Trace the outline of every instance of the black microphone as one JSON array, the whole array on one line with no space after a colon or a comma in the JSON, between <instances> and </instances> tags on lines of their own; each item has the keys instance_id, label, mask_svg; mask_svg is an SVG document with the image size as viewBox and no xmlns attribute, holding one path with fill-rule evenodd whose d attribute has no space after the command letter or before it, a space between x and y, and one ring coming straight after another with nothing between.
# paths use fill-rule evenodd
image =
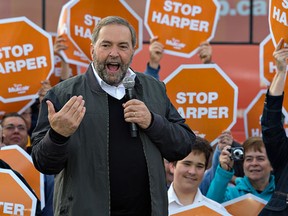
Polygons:
<instances>
[{"instance_id":1,"label":"black microphone","mask_svg":"<svg viewBox=\"0 0 288 216\"><path fill-rule=\"evenodd\" d=\"M123 84L125 88L126 95L124 96L129 100L130 100L134 98L133 95L133 90L135 83L134 79L130 77L125 77L123 80ZM131 137L137 137L137 135L138 129L137 124L131 122L130 125L130 131Z\"/></svg>"}]
</instances>

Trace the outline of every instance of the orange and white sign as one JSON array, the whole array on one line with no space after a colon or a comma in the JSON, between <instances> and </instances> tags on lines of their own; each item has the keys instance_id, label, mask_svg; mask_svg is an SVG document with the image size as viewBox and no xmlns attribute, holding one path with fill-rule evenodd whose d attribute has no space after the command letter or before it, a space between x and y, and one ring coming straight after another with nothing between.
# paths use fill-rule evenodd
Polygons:
<instances>
[{"instance_id":1,"label":"orange and white sign","mask_svg":"<svg viewBox=\"0 0 288 216\"><path fill-rule=\"evenodd\" d=\"M29 185L33 190L41 202L41 208L44 208L45 204L44 187L44 177L42 173L41 173L34 167L31 156L20 147L17 145L9 145L11 146L6 146L1 148L0 151L0 158L8 164L10 165L10 167L20 173L25 179Z\"/></svg>"},{"instance_id":2,"label":"orange and white sign","mask_svg":"<svg viewBox=\"0 0 288 216\"><path fill-rule=\"evenodd\" d=\"M267 202L267 201L260 198L252 194L249 193L229 201L222 203L222 204L227 210L231 215L252 216L258 215L262 209L263 209Z\"/></svg>"},{"instance_id":3,"label":"orange and white sign","mask_svg":"<svg viewBox=\"0 0 288 216\"><path fill-rule=\"evenodd\" d=\"M288 45L288 33L287 35L288 29L288 1L286 0L269 0L269 24L270 32L274 46L276 47L276 46L282 37L283 38L285 43L285 47L287 47Z\"/></svg>"},{"instance_id":4,"label":"orange and white sign","mask_svg":"<svg viewBox=\"0 0 288 216\"><path fill-rule=\"evenodd\" d=\"M69 48L64 51L64 57L67 62L87 67L91 60L90 55L90 50L91 38L92 32L96 24L104 17L113 15L122 17L128 20L135 30L138 35L137 39L138 41L135 53L138 53L142 48L142 37L143 27L142 20L124 0L115 1L113 0L98 0L96 4L94 0L73 0L66 3L62 9L58 25L58 35L67 35L67 40L70 41ZM107 5L110 5L108 11L107 9Z\"/></svg>"},{"instance_id":5,"label":"orange and white sign","mask_svg":"<svg viewBox=\"0 0 288 216\"><path fill-rule=\"evenodd\" d=\"M195 54L201 42L205 41L209 41L213 39L219 17L220 6L217 0L166 0L162 1L156 0L147 0L146 4L145 21L145 25L151 37L158 36L160 42L164 45L165 49L164 52L169 54L189 58Z\"/></svg>"},{"instance_id":6,"label":"orange and white sign","mask_svg":"<svg viewBox=\"0 0 288 216\"><path fill-rule=\"evenodd\" d=\"M216 142L218 137L223 130L229 130L236 122L237 114L238 92L238 88L219 66L215 64L197 64L193 65L182 65L168 76L164 81L166 83L167 93L172 103L176 108L182 117L186 119L186 122L194 132L200 136L205 138L210 141L212 146Z\"/></svg>"},{"instance_id":7,"label":"orange and white sign","mask_svg":"<svg viewBox=\"0 0 288 216\"><path fill-rule=\"evenodd\" d=\"M267 91L266 89L262 89L252 101L249 105L245 110L243 114L245 134L246 138L254 136L262 136L261 119L263 111L264 104ZM287 136L288 134L288 124L287 111L286 111L284 106L283 105L282 112L285 117L284 125Z\"/></svg>"},{"instance_id":8,"label":"orange and white sign","mask_svg":"<svg viewBox=\"0 0 288 216\"><path fill-rule=\"evenodd\" d=\"M25 17L19 17L0 20L0 74L1 86L0 101L5 103L37 98L38 96L37 92L41 86L41 81L47 79L53 71L54 63L52 40L50 35Z\"/></svg>"},{"instance_id":9,"label":"orange and white sign","mask_svg":"<svg viewBox=\"0 0 288 216\"><path fill-rule=\"evenodd\" d=\"M4 103L0 101L0 122L2 118L6 113L15 112L21 113L23 112L31 106L35 101L35 99L31 99L33 100L27 100L12 102L8 103Z\"/></svg>"},{"instance_id":10,"label":"orange and white sign","mask_svg":"<svg viewBox=\"0 0 288 216\"><path fill-rule=\"evenodd\" d=\"M270 85L271 82L276 72L276 68L275 61L273 57L273 53L275 49L271 36L272 35L269 35L260 43L259 48L259 57L260 63L259 61L260 71L260 78L266 85Z\"/></svg>"},{"instance_id":11,"label":"orange and white sign","mask_svg":"<svg viewBox=\"0 0 288 216\"><path fill-rule=\"evenodd\" d=\"M51 86L53 86L59 83L61 77L62 69L62 62L61 58L58 54L54 54L54 73L52 73L49 79ZM80 66L72 64L69 64L69 73L70 77L75 76L79 74L81 74ZM52 37L52 39L54 42L57 35L56 33L50 33Z\"/></svg>"},{"instance_id":12,"label":"orange and white sign","mask_svg":"<svg viewBox=\"0 0 288 216\"><path fill-rule=\"evenodd\" d=\"M276 66L275 61L273 57L273 53L275 49L271 36L272 35L268 35L260 44L259 48L260 54L259 58L260 60L259 64L260 68L260 78L267 86L268 87L271 83L276 73ZM284 94L284 98L283 105L285 109L284 113L287 117L288 115L287 113L288 109L288 105L287 94ZM288 80L286 80L286 82L284 92L288 92ZM286 71L288 72L287 68Z\"/></svg>"},{"instance_id":13,"label":"orange and white sign","mask_svg":"<svg viewBox=\"0 0 288 216\"><path fill-rule=\"evenodd\" d=\"M195 215L199 216L203 215L216 216L230 216L230 214L218 208L217 208L209 203L204 203L198 204L194 204L186 206L179 208L179 210L175 210L174 212L169 212L169 215L172 216L188 216Z\"/></svg>"},{"instance_id":14,"label":"orange and white sign","mask_svg":"<svg viewBox=\"0 0 288 216\"><path fill-rule=\"evenodd\" d=\"M18 177L12 170L4 169L0 169L0 215L12 215L31 216L35 216L36 212L37 198L33 194L27 187Z\"/></svg>"},{"instance_id":15,"label":"orange and white sign","mask_svg":"<svg viewBox=\"0 0 288 216\"><path fill-rule=\"evenodd\" d=\"M244 122L245 134L246 138L254 136L262 136L261 125L261 119L263 111L263 108L267 90L263 89L264 90L260 90L260 91L245 110L244 113Z\"/></svg>"}]
</instances>

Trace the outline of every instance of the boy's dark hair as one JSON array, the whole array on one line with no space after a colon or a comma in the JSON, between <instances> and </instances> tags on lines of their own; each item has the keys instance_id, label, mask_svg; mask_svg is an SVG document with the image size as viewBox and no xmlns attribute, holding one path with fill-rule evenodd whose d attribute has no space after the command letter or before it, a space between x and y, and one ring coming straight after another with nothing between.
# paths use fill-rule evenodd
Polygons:
<instances>
[{"instance_id":1,"label":"boy's dark hair","mask_svg":"<svg viewBox=\"0 0 288 216\"><path fill-rule=\"evenodd\" d=\"M194 143L191 148L191 152L198 154L204 153L206 161L205 162L205 169L207 169L210 157L212 152L213 152L213 148L211 146L209 141L201 137L197 136L196 135L196 139ZM173 164L176 166L177 162L176 160Z\"/></svg>"}]
</instances>

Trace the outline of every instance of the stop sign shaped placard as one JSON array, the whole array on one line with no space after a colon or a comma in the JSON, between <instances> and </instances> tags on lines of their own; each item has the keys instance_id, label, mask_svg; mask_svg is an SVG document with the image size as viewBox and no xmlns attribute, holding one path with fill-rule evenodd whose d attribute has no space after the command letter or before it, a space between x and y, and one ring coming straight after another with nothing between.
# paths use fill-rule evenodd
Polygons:
<instances>
[{"instance_id":1,"label":"stop sign shaped placard","mask_svg":"<svg viewBox=\"0 0 288 216\"><path fill-rule=\"evenodd\" d=\"M15 112L21 113L23 112L32 105L35 101L34 99L32 100L27 100L12 102L8 103L4 103L0 101L0 121L6 113Z\"/></svg>"},{"instance_id":2,"label":"stop sign shaped placard","mask_svg":"<svg viewBox=\"0 0 288 216\"><path fill-rule=\"evenodd\" d=\"M260 61L260 77L263 82L268 86L269 86L273 79L276 73L276 68L275 61L273 57L273 53L275 49L275 48L272 41L271 35L269 35L261 42L259 47L260 55L259 57ZM288 105L287 94L284 94L284 98L283 105L285 109L284 113L288 114L287 113L288 109ZM286 82L284 92L288 92L288 80L286 80ZM286 71L288 68L287 66Z\"/></svg>"},{"instance_id":3,"label":"stop sign shaped placard","mask_svg":"<svg viewBox=\"0 0 288 216\"><path fill-rule=\"evenodd\" d=\"M260 77L263 82L265 82L266 85L269 85L271 82L276 72L276 68L275 61L273 57L273 53L275 49L271 36L272 35L269 35L260 43L259 48L259 57L260 63L259 61L260 71Z\"/></svg>"},{"instance_id":4,"label":"stop sign shaped placard","mask_svg":"<svg viewBox=\"0 0 288 216\"><path fill-rule=\"evenodd\" d=\"M11 146L6 146L1 148L0 151L0 158L8 164L9 164L11 168L15 170L21 174L27 182L41 202L41 205L42 209L45 205L44 186L44 178L42 173L41 173L34 167L31 156L27 153L20 147L17 145L9 145Z\"/></svg>"},{"instance_id":5,"label":"stop sign shaped placard","mask_svg":"<svg viewBox=\"0 0 288 216\"><path fill-rule=\"evenodd\" d=\"M233 82L221 69L218 65L214 64L204 65L202 64L196 65L182 65L167 77L164 81L167 87L167 93L171 101L182 117L186 119L186 122L195 133L207 139L213 145L216 141L217 138L223 130L229 130L236 122L237 114L238 92L238 87Z\"/></svg>"},{"instance_id":6,"label":"stop sign shaped placard","mask_svg":"<svg viewBox=\"0 0 288 216\"><path fill-rule=\"evenodd\" d=\"M246 138L254 136L262 136L261 127L261 115L262 117L264 103L267 90L263 89L264 90L260 90L256 97L255 97L246 109L245 108L244 115L244 125Z\"/></svg>"},{"instance_id":7,"label":"stop sign shaped placard","mask_svg":"<svg viewBox=\"0 0 288 216\"><path fill-rule=\"evenodd\" d=\"M119 16L125 18L134 28L136 32L138 42L135 49L135 54L139 52L142 48L142 37L143 27L142 20L124 0L117 1L113 0L98 0L96 4L94 0L73 0L69 2L65 7L67 18L67 24L62 26L66 26L66 31L69 38L82 53L77 53L76 59L83 54L87 59L91 59L90 57L90 53L91 35L95 26L101 19L107 16ZM111 5L108 11L107 9L107 5ZM61 29L58 29L58 35L60 31L61 33ZM70 52L69 49L63 52ZM77 62L73 61L75 64L79 64Z\"/></svg>"},{"instance_id":8,"label":"stop sign shaped placard","mask_svg":"<svg viewBox=\"0 0 288 216\"><path fill-rule=\"evenodd\" d=\"M37 92L41 86L41 81L46 80L53 71L54 62L52 40L50 35L25 17L20 17L18 18L4 19L0 20L0 74L1 86L0 101L7 102L37 98L38 96Z\"/></svg>"},{"instance_id":9,"label":"stop sign shaped placard","mask_svg":"<svg viewBox=\"0 0 288 216\"><path fill-rule=\"evenodd\" d=\"M11 215L32 216L36 216L36 211L37 199L22 181L18 177L12 170L4 169L0 169L0 215Z\"/></svg>"},{"instance_id":10,"label":"stop sign shaped placard","mask_svg":"<svg viewBox=\"0 0 288 216\"><path fill-rule=\"evenodd\" d=\"M275 46L277 45L281 38L283 38L285 42L285 47L287 47L288 45L288 34L287 36L288 28L288 1L286 0L269 0L269 22L270 34L271 34L274 45Z\"/></svg>"},{"instance_id":11,"label":"stop sign shaped placard","mask_svg":"<svg viewBox=\"0 0 288 216\"><path fill-rule=\"evenodd\" d=\"M186 57L190 57L194 55L201 42L205 41L209 41L213 38L215 33L220 10L220 6L217 0L171 0L167 1L151 0L147 0L146 4L145 21L145 25L151 37L158 36L160 41L165 47L165 52L172 55Z\"/></svg>"}]
</instances>

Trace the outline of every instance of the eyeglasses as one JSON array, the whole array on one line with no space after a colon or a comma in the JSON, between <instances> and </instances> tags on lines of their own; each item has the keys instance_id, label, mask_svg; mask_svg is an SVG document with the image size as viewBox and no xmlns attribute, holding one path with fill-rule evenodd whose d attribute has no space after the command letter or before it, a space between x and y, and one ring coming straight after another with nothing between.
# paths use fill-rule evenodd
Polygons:
<instances>
[{"instance_id":1,"label":"eyeglasses","mask_svg":"<svg viewBox=\"0 0 288 216\"><path fill-rule=\"evenodd\" d=\"M20 131L24 131L28 129L23 125L18 125L16 126L12 124L8 124L10 125L3 126L3 129L5 129L9 131L14 131L16 128Z\"/></svg>"}]
</instances>

